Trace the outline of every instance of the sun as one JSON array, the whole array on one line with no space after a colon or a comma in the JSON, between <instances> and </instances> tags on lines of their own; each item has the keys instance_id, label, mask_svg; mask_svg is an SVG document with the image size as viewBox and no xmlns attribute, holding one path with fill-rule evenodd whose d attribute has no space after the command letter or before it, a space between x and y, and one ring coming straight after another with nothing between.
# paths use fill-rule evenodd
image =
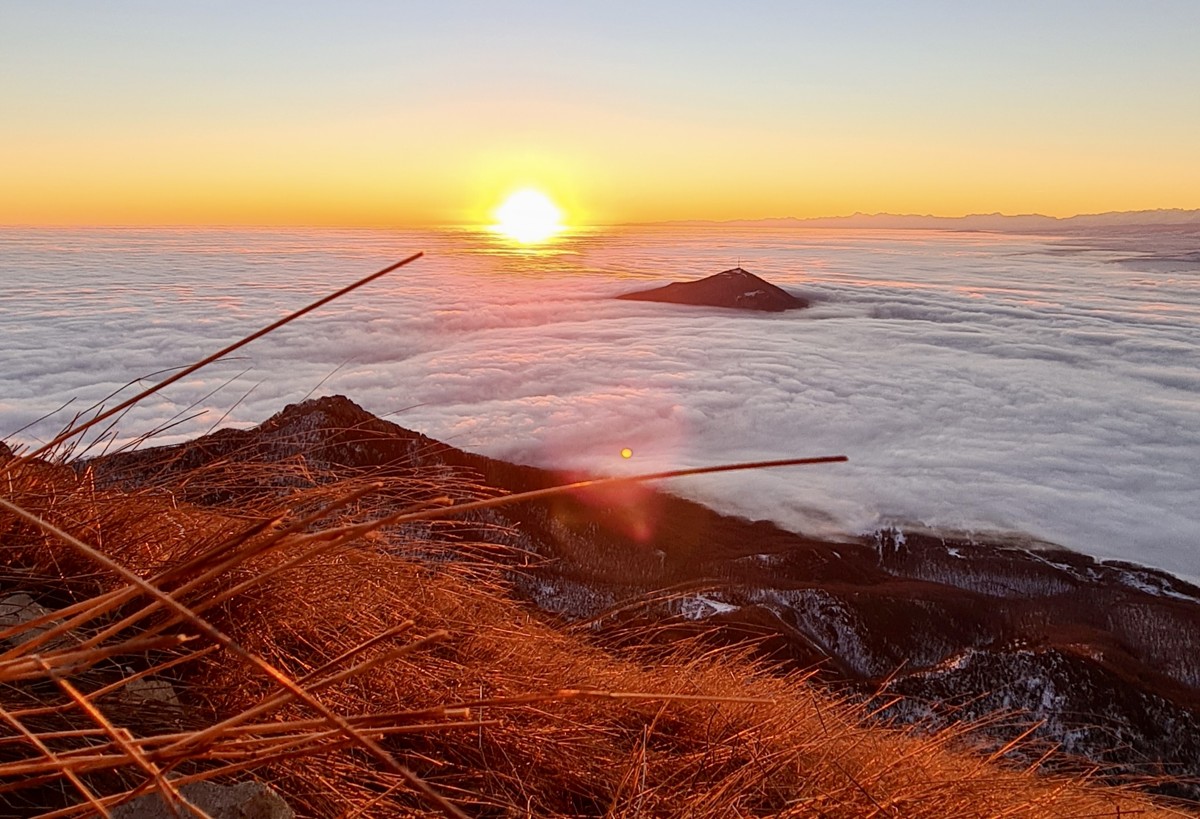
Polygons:
<instances>
[{"instance_id":1,"label":"sun","mask_svg":"<svg viewBox=\"0 0 1200 819\"><path fill-rule=\"evenodd\" d=\"M535 244L543 242L564 230L562 212L547 195L537 190L526 188L510 194L494 213L497 223L495 227L498 232L521 244Z\"/></svg>"}]
</instances>

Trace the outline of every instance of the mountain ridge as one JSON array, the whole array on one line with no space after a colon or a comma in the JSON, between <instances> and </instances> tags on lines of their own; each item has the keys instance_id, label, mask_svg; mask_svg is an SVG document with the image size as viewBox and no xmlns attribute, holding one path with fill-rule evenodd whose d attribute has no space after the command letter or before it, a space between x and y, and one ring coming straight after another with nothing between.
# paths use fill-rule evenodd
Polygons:
<instances>
[{"instance_id":1,"label":"mountain ridge","mask_svg":"<svg viewBox=\"0 0 1200 819\"><path fill-rule=\"evenodd\" d=\"M814 217L776 217L724 220L670 220L636 223L647 226L697 226L890 229L991 230L1005 232L1025 232L1031 230L1065 230L1103 228L1200 226L1200 209L1172 209L1114 211L1059 217L1036 214L971 214L960 216L941 216L929 214L900 214L885 212L870 213L858 212L850 215Z\"/></svg>"},{"instance_id":2,"label":"mountain ridge","mask_svg":"<svg viewBox=\"0 0 1200 819\"><path fill-rule=\"evenodd\" d=\"M657 490L639 486L636 490L592 490L490 510L438 530L452 542L484 540L535 558L528 566L500 565L530 605L574 623L588 623L597 639L618 644L693 638L734 645L751 640L763 656L781 668L817 669L822 678L881 708L888 719L952 723L1016 711L1022 718L997 721L991 728L998 748L1032 726L1032 737L1119 775L1143 775L1164 769L1200 782L1200 590L1162 572L1048 548L1032 551L1003 543L893 530L839 542L807 537L764 522L730 517ZM292 404L254 429L221 431L185 444L100 457L85 464L99 483L142 487L171 485L173 477L187 477L177 500L204 505L238 503L237 492L288 492L290 487L232 485L220 472L254 464L305 463L304 475L328 472L355 477L421 477L432 496L440 491L434 478L464 480L495 494L542 489L580 478L473 455L375 417L342 395ZM1200 798L1200 786L1173 783L1172 794ZM407 492L404 504L421 503L424 496ZM478 549L461 559L480 560Z\"/></svg>"}]
</instances>

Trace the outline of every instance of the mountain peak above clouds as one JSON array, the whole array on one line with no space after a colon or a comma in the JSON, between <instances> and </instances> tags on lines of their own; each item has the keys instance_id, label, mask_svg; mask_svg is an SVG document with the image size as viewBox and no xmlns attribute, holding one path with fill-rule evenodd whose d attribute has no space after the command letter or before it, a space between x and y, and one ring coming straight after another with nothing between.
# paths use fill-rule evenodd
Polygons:
<instances>
[{"instance_id":1,"label":"mountain peak above clouds","mask_svg":"<svg viewBox=\"0 0 1200 819\"><path fill-rule=\"evenodd\" d=\"M675 282L662 287L619 295L618 299L660 302L699 306L710 306L770 312L777 312L808 307L809 301L793 295L738 266L699 280L688 282Z\"/></svg>"}]
</instances>

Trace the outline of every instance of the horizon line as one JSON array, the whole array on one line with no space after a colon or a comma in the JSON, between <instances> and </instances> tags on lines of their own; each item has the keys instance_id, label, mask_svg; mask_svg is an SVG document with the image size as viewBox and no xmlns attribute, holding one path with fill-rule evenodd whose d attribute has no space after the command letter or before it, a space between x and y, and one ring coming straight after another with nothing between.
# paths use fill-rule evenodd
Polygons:
<instances>
[{"instance_id":1,"label":"horizon line","mask_svg":"<svg viewBox=\"0 0 1200 819\"><path fill-rule=\"evenodd\" d=\"M798 228L805 223L887 218L917 220L960 221L975 219L1033 219L1058 222L1087 218L1148 215L1164 215L1191 216L1200 222L1200 208L1161 207L1157 208L1084 212L1061 217L1035 212L1016 213L990 212L976 212L952 215L928 213L904 213L884 211L814 216L758 216L717 219L713 218L691 217L652 220L618 221L568 225L568 228L582 229L701 224L720 226L772 222L793 222ZM0 223L0 229L310 229L337 230L444 229L483 229L494 227L491 223L430 221L337 223L305 222L10 222Z\"/></svg>"}]
</instances>

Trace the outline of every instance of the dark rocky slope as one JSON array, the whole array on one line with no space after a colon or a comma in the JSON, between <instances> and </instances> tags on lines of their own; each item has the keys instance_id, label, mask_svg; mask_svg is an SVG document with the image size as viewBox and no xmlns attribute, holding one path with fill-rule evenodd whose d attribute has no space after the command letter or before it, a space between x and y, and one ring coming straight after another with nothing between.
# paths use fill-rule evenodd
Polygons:
<instances>
[{"instance_id":1,"label":"dark rocky slope","mask_svg":"<svg viewBox=\"0 0 1200 819\"><path fill-rule=\"evenodd\" d=\"M1043 544L975 540L943 534L889 531L841 542L812 539L769 524L720 515L703 506L646 488L623 487L507 506L438 530L451 539L496 541L537 557L519 568L504 551L516 585L536 606L576 622L587 620L599 639L635 644L699 635L718 643L755 639L761 652L788 667L818 668L821 678L883 704L898 696L884 717L952 722L1008 711L987 729L997 746L1037 723L1033 736L1114 773L1175 776L1200 781L1200 589L1160 572L1117 562L1105 562ZM466 453L374 417L341 396L294 404L253 430L224 430L187 444L106 457L90 463L99 480L148 486L160 481L184 500L199 503L238 502L239 496L283 491L293 478L284 470L274 487L220 479L256 462L305 464L331 475L385 475L456 479L503 491L523 491L562 483L570 477ZM1179 780L1162 789L1176 795L1200 798L1200 787ZM170 479L203 466L207 470L181 485ZM405 493L405 504L421 496L419 490Z\"/></svg>"},{"instance_id":2,"label":"dark rocky slope","mask_svg":"<svg viewBox=\"0 0 1200 819\"><path fill-rule=\"evenodd\" d=\"M808 307L808 302L752 274L739 266L696 281L672 283L662 287L620 295L618 299L673 303L682 305L712 306L771 312L777 312Z\"/></svg>"}]
</instances>

